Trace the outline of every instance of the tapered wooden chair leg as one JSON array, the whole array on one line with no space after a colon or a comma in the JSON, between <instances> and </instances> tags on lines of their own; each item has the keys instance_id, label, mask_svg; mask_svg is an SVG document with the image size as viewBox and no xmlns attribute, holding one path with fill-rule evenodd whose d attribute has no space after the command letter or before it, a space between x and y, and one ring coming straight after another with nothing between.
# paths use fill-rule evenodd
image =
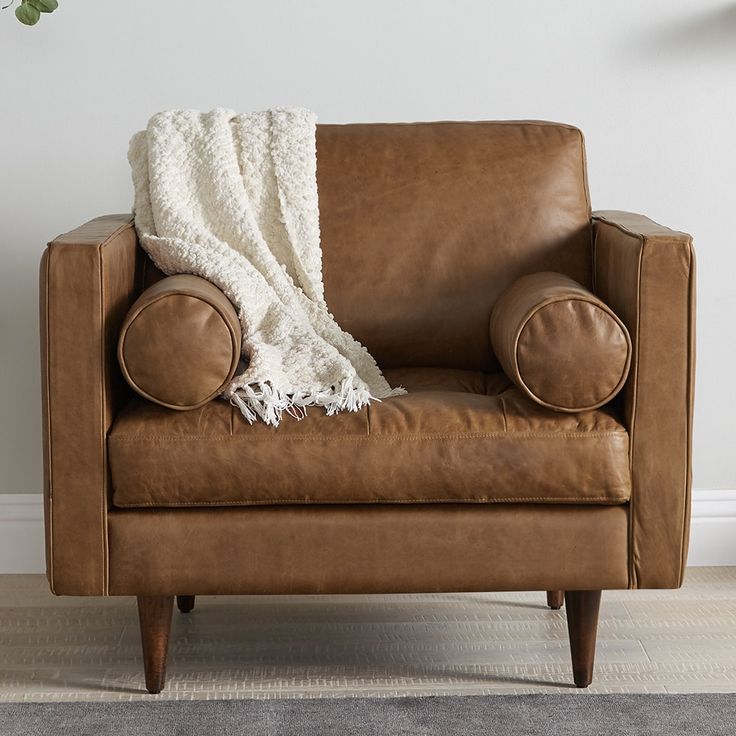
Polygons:
<instances>
[{"instance_id":1,"label":"tapered wooden chair leg","mask_svg":"<svg viewBox=\"0 0 736 736\"><path fill-rule=\"evenodd\" d=\"M195 603L195 595L177 595L176 599L178 610L182 613L188 613L192 611L194 607Z\"/></svg>"},{"instance_id":2,"label":"tapered wooden chair leg","mask_svg":"<svg viewBox=\"0 0 736 736\"><path fill-rule=\"evenodd\" d=\"M160 693L164 686L167 655L174 596L137 596L146 685L148 692L152 694Z\"/></svg>"},{"instance_id":3,"label":"tapered wooden chair leg","mask_svg":"<svg viewBox=\"0 0 736 736\"><path fill-rule=\"evenodd\" d=\"M565 601L574 680L576 686L580 688L586 688L592 681L601 591L565 591Z\"/></svg>"},{"instance_id":4,"label":"tapered wooden chair leg","mask_svg":"<svg viewBox=\"0 0 736 736\"><path fill-rule=\"evenodd\" d=\"M564 591L557 590L555 591L547 591L547 604L551 609L555 610L559 610L563 606L564 596Z\"/></svg>"}]
</instances>

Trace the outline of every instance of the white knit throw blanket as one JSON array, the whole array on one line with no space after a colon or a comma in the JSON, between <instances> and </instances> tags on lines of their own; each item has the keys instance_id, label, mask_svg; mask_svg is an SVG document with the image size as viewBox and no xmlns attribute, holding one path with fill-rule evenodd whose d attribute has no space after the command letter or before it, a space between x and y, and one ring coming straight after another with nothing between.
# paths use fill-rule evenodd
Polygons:
<instances>
[{"instance_id":1,"label":"white knit throw blanket","mask_svg":"<svg viewBox=\"0 0 736 736\"><path fill-rule=\"evenodd\" d=\"M404 393L404 389L391 389L369 352L337 324L326 306L322 276L316 167L315 114L303 109L278 109L241 116L223 108L207 113L189 110L169 111L154 115L146 129L132 137L129 153L135 191L135 222L141 244L156 264L166 274L189 273L203 277L218 286L236 306L243 332L242 351L248 367L234 378L224 393L250 423L259 418L270 425L278 426L284 410L299 420L310 406L323 406L329 416L341 410L356 411L373 400ZM363 276L345 273L345 279Z\"/></svg>"}]
</instances>

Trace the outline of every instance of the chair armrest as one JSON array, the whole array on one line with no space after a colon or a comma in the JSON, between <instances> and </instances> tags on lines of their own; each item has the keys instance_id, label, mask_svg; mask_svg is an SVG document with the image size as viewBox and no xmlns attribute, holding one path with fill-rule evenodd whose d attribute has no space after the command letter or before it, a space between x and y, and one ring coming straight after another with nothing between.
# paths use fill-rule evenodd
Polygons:
<instances>
[{"instance_id":1,"label":"chair armrest","mask_svg":"<svg viewBox=\"0 0 736 736\"><path fill-rule=\"evenodd\" d=\"M120 403L128 391L117 366L116 345L121 322L140 289L141 254L130 214L101 217L55 239L48 246L41 260L40 300L45 507L47 574L53 591L58 594L106 595L108 585L107 537L108 475L105 438Z\"/></svg>"},{"instance_id":2,"label":"chair armrest","mask_svg":"<svg viewBox=\"0 0 736 736\"><path fill-rule=\"evenodd\" d=\"M691 236L662 226L640 215L613 211L593 212L595 291L626 324L632 338L633 354L631 370L622 394L622 411L630 436L630 461L632 477L630 544L630 583L631 587L664 588L677 587L681 584L686 560L689 529L691 477L691 435L694 391L695 265Z\"/></svg>"}]
</instances>

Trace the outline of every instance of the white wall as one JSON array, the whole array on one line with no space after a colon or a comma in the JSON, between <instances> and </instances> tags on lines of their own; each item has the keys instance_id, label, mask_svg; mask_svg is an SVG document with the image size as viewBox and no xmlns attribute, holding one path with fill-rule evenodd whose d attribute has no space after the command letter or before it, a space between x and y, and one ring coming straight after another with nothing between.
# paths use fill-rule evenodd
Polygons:
<instances>
[{"instance_id":1,"label":"white wall","mask_svg":"<svg viewBox=\"0 0 736 736\"><path fill-rule=\"evenodd\" d=\"M0 12L0 234L0 493L32 493L41 490L40 418L37 319L37 265L45 240L96 215L130 209L131 197L126 151L128 138L155 111L166 108L227 106L243 111L278 105L308 105L326 122L518 118L545 118L578 124L587 137L593 207L641 210L664 224L695 233L699 260L698 387L695 444L695 487L705 489L736 488L736 453L731 426L736 412L734 350L736 307L736 185L736 3L693 0L516 2L412 0L346 0L203 2L62 0L60 9L31 29L16 23L11 10Z\"/></svg>"}]
</instances>

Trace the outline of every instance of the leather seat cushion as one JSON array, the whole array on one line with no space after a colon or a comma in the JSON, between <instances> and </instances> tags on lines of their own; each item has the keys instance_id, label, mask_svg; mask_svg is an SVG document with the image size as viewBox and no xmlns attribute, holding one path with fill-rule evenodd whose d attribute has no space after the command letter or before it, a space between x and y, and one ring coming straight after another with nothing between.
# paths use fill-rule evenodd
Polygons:
<instances>
[{"instance_id":1,"label":"leather seat cushion","mask_svg":"<svg viewBox=\"0 0 736 736\"><path fill-rule=\"evenodd\" d=\"M504 375L450 369L410 368L385 371L390 383L407 387L408 395L373 403L361 412L346 412L330 418L315 408L300 423L286 417L278 428L244 422L236 409L220 399L188 412L174 411L136 397L118 416L108 436L108 452L116 507L222 506L264 504L465 502L478 503L515 502L589 504L620 504L630 499L628 433L608 408L573 414L563 414L541 407L522 394Z\"/></svg>"}]
</instances>

